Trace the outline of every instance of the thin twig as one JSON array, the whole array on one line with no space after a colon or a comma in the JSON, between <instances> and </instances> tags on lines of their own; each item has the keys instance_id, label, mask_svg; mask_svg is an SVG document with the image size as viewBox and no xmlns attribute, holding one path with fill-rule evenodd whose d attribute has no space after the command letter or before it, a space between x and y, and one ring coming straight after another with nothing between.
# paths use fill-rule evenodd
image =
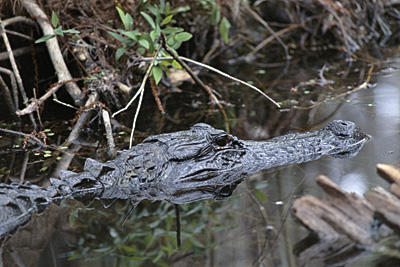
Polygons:
<instances>
[{"instance_id":1,"label":"thin twig","mask_svg":"<svg viewBox=\"0 0 400 267\"><path fill-rule=\"evenodd\" d=\"M43 148L46 147L46 144L45 144L40 140L36 137L31 134L28 134L11 130L7 129L0 128L0 131L7 133L13 134L15 135L19 135L25 137L27 141L31 141L32 143L32 139L36 143L41 147Z\"/></svg>"},{"instance_id":2,"label":"thin twig","mask_svg":"<svg viewBox=\"0 0 400 267\"><path fill-rule=\"evenodd\" d=\"M248 83L236 78L229 75L215 68L210 66L191 59L181 56L178 57L181 58L181 59L188 62L202 67L212 71L220 75L251 88L252 89L259 93L270 101L276 106L280 109L280 105L270 97L258 88ZM171 57L159 57L161 58L157 58L157 60L172 60L175 58ZM141 60L146 61L153 59L145 57Z\"/></svg>"},{"instance_id":3,"label":"thin twig","mask_svg":"<svg viewBox=\"0 0 400 267\"><path fill-rule=\"evenodd\" d=\"M15 59L13 55L12 49L8 40L8 38L5 32L5 30L2 24L1 18L0 20L0 32L2 37L8 53L10 62L20 90L21 94L23 98L24 103L27 104L28 100L23 84L21 77L19 74L19 72Z\"/></svg>"},{"instance_id":4,"label":"thin twig","mask_svg":"<svg viewBox=\"0 0 400 267\"><path fill-rule=\"evenodd\" d=\"M133 139L133 135L135 128L138 115L141 105L144 93L144 88L147 80L153 67L155 61L162 47L162 45L160 45L160 46L156 52L148 68L142 81L142 83L136 94L134 96L125 107L116 112L111 116L114 117L118 114L126 110L133 102L137 97L140 93L139 100L139 102L137 108L134 118L131 132L129 149L130 148L132 147Z\"/></svg>"},{"instance_id":5,"label":"thin twig","mask_svg":"<svg viewBox=\"0 0 400 267\"><path fill-rule=\"evenodd\" d=\"M270 36L264 40L259 44L250 52L244 57L248 59L249 59L253 57L254 53L255 54L264 47L276 38L275 37L274 35L272 35ZM275 36L280 36L288 32L297 28L301 27L301 25L292 25L277 32Z\"/></svg>"},{"instance_id":6,"label":"thin twig","mask_svg":"<svg viewBox=\"0 0 400 267\"><path fill-rule=\"evenodd\" d=\"M52 95L54 95L59 88L63 85L68 83L86 79L88 77L83 77L81 78L75 78L71 80L67 80L61 81L52 85L51 86L49 90L41 97L38 99L32 99L32 101L26 108L22 110L18 110L16 113L20 116L30 113L34 112L36 109L38 107L48 98Z\"/></svg>"},{"instance_id":7,"label":"thin twig","mask_svg":"<svg viewBox=\"0 0 400 267\"><path fill-rule=\"evenodd\" d=\"M4 99L12 117L15 119L18 119L15 112L16 112L15 106L14 106L10 91L7 85L4 81L2 77L0 75L0 89L5 99Z\"/></svg>"},{"instance_id":8,"label":"thin twig","mask_svg":"<svg viewBox=\"0 0 400 267\"><path fill-rule=\"evenodd\" d=\"M32 20L23 16L17 16L3 20L3 26L6 27L9 25L11 25L17 23L24 23L32 26L36 26L35 22Z\"/></svg>"},{"instance_id":9,"label":"thin twig","mask_svg":"<svg viewBox=\"0 0 400 267\"><path fill-rule=\"evenodd\" d=\"M165 111L162 104L158 94L156 85L155 84L154 79L151 79L150 81L150 85L152 92L152 93L157 104L159 111L163 114L161 115L165 115Z\"/></svg>"},{"instance_id":10,"label":"thin twig","mask_svg":"<svg viewBox=\"0 0 400 267\"><path fill-rule=\"evenodd\" d=\"M23 84L22 80L20 76L18 68L13 54L12 49L7 36L5 32L2 22L1 18L0 20L0 34L6 47L6 49L8 53L10 62L19 88L23 99L24 104L27 105L28 101L28 100ZM37 127L36 123L32 114L28 115L35 130Z\"/></svg>"},{"instance_id":11,"label":"thin twig","mask_svg":"<svg viewBox=\"0 0 400 267\"><path fill-rule=\"evenodd\" d=\"M181 224L180 209L178 204L174 204L175 209L176 221L176 233L177 247L180 248L181 246Z\"/></svg>"},{"instance_id":12,"label":"thin twig","mask_svg":"<svg viewBox=\"0 0 400 267\"><path fill-rule=\"evenodd\" d=\"M15 76L13 72L5 68L0 67L0 72L5 73L10 76L10 81L11 83L13 96L14 100L15 110L18 110L19 107L18 102L19 104L18 97L18 90L16 81Z\"/></svg>"},{"instance_id":13,"label":"thin twig","mask_svg":"<svg viewBox=\"0 0 400 267\"><path fill-rule=\"evenodd\" d=\"M284 51L286 60L286 64L288 64L290 60L290 57L287 46L286 45L275 32L269 25L266 21L262 19L259 15L248 6L248 4L244 4L245 10L249 13L266 28L270 33L278 42L282 47Z\"/></svg>"},{"instance_id":14,"label":"thin twig","mask_svg":"<svg viewBox=\"0 0 400 267\"><path fill-rule=\"evenodd\" d=\"M30 47L20 47L22 48L17 48L13 50L14 57L18 57L23 55L32 53L32 48ZM9 54L6 52L1 52L0 55L0 61L9 59ZM45 46L39 46L35 47L36 52L41 52L45 50Z\"/></svg>"},{"instance_id":15,"label":"thin twig","mask_svg":"<svg viewBox=\"0 0 400 267\"><path fill-rule=\"evenodd\" d=\"M113 118L120 113L128 109L129 106L134 102L141 92L142 85L141 87L140 85L140 87L136 93L131 99L125 107L119 110L112 115Z\"/></svg>"},{"instance_id":16,"label":"thin twig","mask_svg":"<svg viewBox=\"0 0 400 267\"><path fill-rule=\"evenodd\" d=\"M202 87L210 96L210 100L212 101L214 100L217 105L220 109L225 120L225 123L226 131L229 132L229 125L227 122L227 117L226 113L218 99L213 93L210 87L206 86L191 69L180 57L178 54L167 45L167 42L165 34L161 31L161 36L162 44L163 48L185 69L194 81Z\"/></svg>"},{"instance_id":17,"label":"thin twig","mask_svg":"<svg viewBox=\"0 0 400 267\"><path fill-rule=\"evenodd\" d=\"M39 110L39 106L36 107L36 112L38 119L40 127L41 130L43 127L43 125L41 119ZM34 88L33 89L34 99L36 102L37 98L36 93L36 89Z\"/></svg>"},{"instance_id":18,"label":"thin twig","mask_svg":"<svg viewBox=\"0 0 400 267\"><path fill-rule=\"evenodd\" d=\"M180 56L175 53L175 51L170 48L167 44L166 35L162 32L161 33L161 39L163 44L163 48L184 68L195 82L202 87L205 91L209 93L211 100L215 100L218 104L219 102L209 87L205 85L191 69L180 57Z\"/></svg>"},{"instance_id":19,"label":"thin twig","mask_svg":"<svg viewBox=\"0 0 400 267\"><path fill-rule=\"evenodd\" d=\"M26 39L30 41L35 41L35 39L30 36L23 34L20 33L15 31L7 30L6 28L5 32L9 35L11 35Z\"/></svg>"}]
</instances>

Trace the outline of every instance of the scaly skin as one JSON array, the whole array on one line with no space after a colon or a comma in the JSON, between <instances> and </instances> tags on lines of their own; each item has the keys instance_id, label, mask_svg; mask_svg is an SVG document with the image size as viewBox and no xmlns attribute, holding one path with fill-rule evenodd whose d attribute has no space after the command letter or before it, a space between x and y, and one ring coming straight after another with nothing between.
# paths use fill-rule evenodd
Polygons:
<instances>
[{"instance_id":1,"label":"scaly skin","mask_svg":"<svg viewBox=\"0 0 400 267\"><path fill-rule=\"evenodd\" d=\"M86 199L130 199L132 203L138 203L145 198L152 201L165 200L178 204L207 199L222 199L230 196L237 186L248 176L258 171L278 166L305 162L315 160L325 155L329 155L340 158L348 158L356 155L368 139L352 122L336 120L331 122L321 130L302 133L295 133L263 141L251 141L241 140L223 131L202 123L194 125L190 130L164 134L147 138L144 142L130 149L118 153L114 160L102 163L89 159L85 162L84 172L78 173L67 171L62 172L59 179L51 178L51 186L43 188L29 184L25 185L14 184L8 185L0 184L0 237L8 233L30 220L30 215L34 212L40 212L51 202L65 198Z\"/></svg>"}]
</instances>

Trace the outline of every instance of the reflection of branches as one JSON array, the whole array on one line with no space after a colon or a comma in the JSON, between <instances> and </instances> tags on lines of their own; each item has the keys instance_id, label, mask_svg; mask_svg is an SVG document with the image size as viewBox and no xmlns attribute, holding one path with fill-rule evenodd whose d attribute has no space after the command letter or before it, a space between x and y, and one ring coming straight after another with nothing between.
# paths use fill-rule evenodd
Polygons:
<instances>
[{"instance_id":1,"label":"reflection of branches","mask_svg":"<svg viewBox=\"0 0 400 267\"><path fill-rule=\"evenodd\" d=\"M287 46L286 45L281 39L279 36L289 31L298 27L300 26L289 27L281 31L277 34L269 25L266 21L261 18L256 12L251 9L245 4L244 6L246 11L250 14L267 29L270 33L272 37L273 38L268 38L264 41L251 52L251 54L254 54L267 44L275 38L282 47L284 51L286 60L286 65L288 65L290 58Z\"/></svg>"},{"instance_id":2,"label":"reflection of branches","mask_svg":"<svg viewBox=\"0 0 400 267\"><path fill-rule=\"evenodd\" d=\"M363 89L368 88L368 86L371 76L371 74L374 68L374 65L372 65L368 71L366 80L361 84L354 88L345 92L339 94L333 97L322 99L324 100L319 101L312 105L306 107L294 106L295 110L296 109L308 110L320 105L324 103L341 97L346 96Z\"/></svg>"}]
</instances>

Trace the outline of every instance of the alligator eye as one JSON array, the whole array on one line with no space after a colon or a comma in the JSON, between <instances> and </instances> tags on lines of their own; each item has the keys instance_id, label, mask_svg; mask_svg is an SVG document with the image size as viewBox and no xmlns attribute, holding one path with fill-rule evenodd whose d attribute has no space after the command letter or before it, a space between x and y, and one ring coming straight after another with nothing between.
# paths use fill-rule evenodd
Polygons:
<instances>
[{"instance_id":1,"label":"alligator eye","mask_svg":"<svg viewBox=\"0 0 400 267\"><path fill-rule=\"evenodd\" d=\"M231 196L233 192L232 187L231 189L231 185L227 185L219 189L218 194L219 197L226 198Z\"/></svg>"},{"instance_id":2,"label":"alligator eye","mask_svg":"<svg viewBox=\"0 0 400 267\"><path fill-rule=\"evenodd\" d=\"M231 141L231 138L229 136L225 135L224 136L220 136L215 139L215 144L219 146L220 147L225 147L229 145Z\"/></svg>"}]
</instances>

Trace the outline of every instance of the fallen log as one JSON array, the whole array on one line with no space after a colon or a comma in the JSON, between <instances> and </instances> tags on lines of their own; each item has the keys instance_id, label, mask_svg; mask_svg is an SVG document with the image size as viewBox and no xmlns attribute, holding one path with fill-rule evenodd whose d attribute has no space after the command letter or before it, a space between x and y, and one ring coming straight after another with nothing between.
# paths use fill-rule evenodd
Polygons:
<instances>
[{"instance_id":1,"label":"fallen log","mask_svg":"<svg viewBox=\"0 0 400 267\"><path fill-rule=\"evenodd\" d=\"M299 258L306 259L322 258L335 264L339 263L344 264L367 251L383 251L391 249L380 242L390 236L400 240L400 170L390 165L384 164L377 164L377 170L379 175L391 184L389 192L380 187L376 187L363 196L347 192L342 189L325 176L321 175L316 178L317 184L324 190L325 194L321 200L309 195L297 199L292 206L292 213L293 217L311 231L311 236L314 242L302 241L295 246L294 252Z\"/></svg>"}]
</instances>

